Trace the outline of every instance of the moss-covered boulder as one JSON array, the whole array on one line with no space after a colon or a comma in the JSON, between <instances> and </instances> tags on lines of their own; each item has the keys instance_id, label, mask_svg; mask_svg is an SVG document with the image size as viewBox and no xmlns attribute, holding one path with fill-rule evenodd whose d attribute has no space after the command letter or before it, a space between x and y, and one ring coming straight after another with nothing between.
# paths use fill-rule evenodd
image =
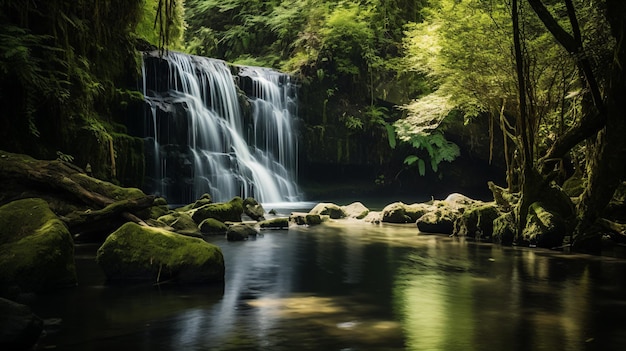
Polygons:
<instances>
[{"instance_id":1,"label":"moss-covered boulder","mask_svg":"<svg viewBox=\"0 0 626 351\"><path fill-rule=\"evenodd\" d=\"M342 208L346 214L348 218L362 219L366 217L370 211L369 209L360 202L355 202L351 204L346 206L342 206Z\"/></svg>"},{"instance_id":2,"label":"moss-covered boulder","mask_svg":"<svg viewBox=\"0 0 626 351\"><path fill-rule=\"evenodd\" d=\"M0 298L0 349L5 350L32 350L34 345L38 341L43 329L43 320L31 312L29 307L6 299Z\"/></svg>"},{"instance_id":3,"label":"moss-covered boulder","mask_svg":"<svg viewBox=\"0 0 626 351\"><path fill-rule=\"evenodd\" d=\"M332 219L337 219L346 218L347 215L343 208L335 204L331 203L318 203L314 208L309 211L309 214L316 215L324 216L324 215L328 216Z\"/></svg>"},{"instance_id":4,"label":"moss-covered boulder","mask_svg":"<svg viewBox=\"0 0 626 351\"><path fill-rule=\"evenodd\" d=\"M167 203L165 199L161 197L159 197L154 200L153 205L153 206L148 209L149 213L147 216L150 219L158 219L158 218L168 214L170 210Z\"/></svg>"},{"instance_id":5,"label":"moss-covered boulder","mask_svg":"<svg viewBox=\"0 0 626 351\"><path fill-rule=\"evenodd\" d=\"M201 237L201 231L196 223L188 213L180 213L174 221L169 224L173 229L177 233L190 236Z\"/></svg>"},{"instance_id":6,"label":"moss-covered boulder","mask_svg":"<svg viewBox=\"0 0 626 351\"><path fill-rule=\"evenodd\" d=\"M425 214L433 210L432 205L419 203L408 205L401 202L396 202L386 206L381 213L381 221L389 223L414 223Z\"/></svg>"},{"instance_id":7,"label":"moss-covered boulder","mask_svg":"<svg viewBox=\"0 0 626 351\"><path fill-rule=\"evenodd\" d=\"M259 222L259 224L260 228L265 229L288 229L289 225L289 218L285 217L277 217L279 218L274 218L266 220Z\"/></svg>"},{"instance_id":8,"label":"moss-covered boulder","mask_svg":"<svg viewBox=\"0 0 626 351\"><path fill-rule=\"evenodd\" d=\"M207 218L200 223L199 228L202 234L207 235L222 235L226 233L228 229L228 226L222 222L213 218Z\"/></svg>"},{"instance_id":9,"label":"moss-covered boulder","mask_svg":"<svg viewBox=\"0 0 626 351\"><path fill-rule=\"evenodd\" d=\"M206 242L201 239L185 236L161 229L142 226L132 223L126 223L108 237L98 250L96 260L109 280L146 280L157 282L172 280L185 283L223 282L225 270L223 256L220 248Z\"/></svg>"},{"instance_id":10,"label":"moss-covered boulder","mask_svg":"<svg viewBox=\"0 0 626 351\"><path fill-rule=\"evenodd\" d=\"M49 208L47 202L41 199L32 198L15 201L0 207L0 291L15 286L21 291L40 291L52 288L76 284L76 273L74 259L74 245L72 237L64 224Z\"/></svg>"},{"instance_id":11,"label":"moss-covered boulder","mask_svg":"<svg viewBox=\"0 0 626 351\"><path fill-rule=\"evenodd\" d=\"M316 214L306 214L304 218L305 218L305 224L310 225L318 225L322 223L323 222L323 218L320 215Z\"/></svg>"},{"instance_id":12,"label":"moss-covered boulder","mask_svg":"<svg viewBox=\"0 0 626 351\"><path fill-rule=\"evenodd\" d=\"M253 226L246 224L236 224L229 227L227 232L226 237L228 241L241 241L246 240L250 237L256 237L258 234L257 230Z\"/></svg>"},{"instance_id":13,"label":"moss-covered boulder","mask_svg":"<svg viewBox=\"0 0 626 351\"><path fill-rule=\"evenodd\" d=\"M493 203L477 203L466 208L456 221L454 227L454 235L455 235L484 240L491 240L494 232L493 225L494 220L499 217L501 214L496 203L492 202Z\"/></svg>"},{"instance_id":14,"label":"moss-covered boulder","mask_svg":"<svg viewBox=\"0 0 626 351\"><path fill-rule=\"evenodd\" d=\"M255 199L251 197L247 197L243 202L243 209L245 214L251 218L256 221L262 221L265 219L264 214L265 216L265 211L261 204Z\"/></svg>"},{"instance_id":15,"label":"moss-covered boulder","mask_svg":"<svg viewBox=\"0 0 626 351\"><path fill-rule=\"evenodd\" d=\"M416 225L420 232L425 233L429 233L452 234L455 220L458 216L458 214L445 208L442 208L426 213L416 221Z\"/></svg>"},{"instance_id":16,"label":"moss-covered boulder","mask_svg":"<svg viewBox=\"0 0 626 351\"><path fill-rule=\"evenodd\" d=\"M208 218L213 218L223 222L241 222L241 217L243 213L243 200L239 197L234 197L231 201L224 203L211 203L189 211L189 213L197 224Z\"/></svg>"},{"instance_id":17,"label":"moss-covered boulder","mask_svg":"<svg viewBox=\"0 0 626 351\"><path fill-rule=\"evenodd\" d=\"M513 213L509 212L501 215L493 221L493 233L492 240L496 243L504 245L512 245L514 242L516 234L516 225Z\"/></svg>"},{"instance_id":18,"label":"moss-covered boulder","mask_svg":"<svg viewBox=\"0 0 626 351\"><path fill-rule=\"evenodd\" d=\"M549 210L540 202L534 202L529 208L526 225L522 233L522 238L525 243L545 248L554 248L562 245L564 237L568 230L566 221L557 213Z\"/></svg>"}]
</instances>

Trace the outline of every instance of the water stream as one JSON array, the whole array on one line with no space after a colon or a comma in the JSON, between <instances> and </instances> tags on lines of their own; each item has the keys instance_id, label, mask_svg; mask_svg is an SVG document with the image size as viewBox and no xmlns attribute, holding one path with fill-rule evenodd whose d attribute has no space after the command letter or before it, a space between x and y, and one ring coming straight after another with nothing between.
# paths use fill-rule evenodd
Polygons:
<instances>
[{"instance_id":1,"label":"water stream","mask_svg":"<svg viewBox=\"0 0 626 351\"><path fill-rule=\"evenodd\" d=\"M227 242L222 236L208 239L222 248L226 259L226 283L222 286L197 286L107 285L93 258L97 245L77 247L80 287L37 298L32 306L41 317L61 320L56 327L50 327L38 349L54 348L63 350L443 350L625 350L626 344L626 260L573 254L536 249L506 247L441 236L417 235L414 226L375 225L343 222L312 227L292 227L288 230L267 231L256 239L243 242Z\"/></svg>"}]
</instances>

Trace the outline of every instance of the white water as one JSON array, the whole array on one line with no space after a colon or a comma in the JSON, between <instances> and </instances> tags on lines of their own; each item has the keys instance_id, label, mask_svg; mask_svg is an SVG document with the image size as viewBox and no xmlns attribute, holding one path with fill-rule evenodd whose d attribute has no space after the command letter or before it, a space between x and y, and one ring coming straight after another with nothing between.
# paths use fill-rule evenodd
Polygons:
<instances>
[{"instance_id":1,"label":"white water","mask_svg":"<svg viewBox=\"0 0 626 351\"><path fill-rule=\"evenodd\" d=\"M145 148L152 157L147 157L147 173L152 182L147 191L164 197L171 203L190 203L206 192L216 201L226 201L235 196L247 197L252 196L261 203L299 201L299 191L295 180L297 164L297 141L292 129L295 107L294 86L287 75L272 70L255 67L241 67L239 75L234 77L228 65L219 60L171 52L162 58L167 62L168 78L156 76L164 75L163 62L153 57L144 60L144 95L149 106L144 131L149 141ZM252 116L246 121L235 81L244 81L252 84L251 95L247 97Z\"/></svg>"}]
</instances>

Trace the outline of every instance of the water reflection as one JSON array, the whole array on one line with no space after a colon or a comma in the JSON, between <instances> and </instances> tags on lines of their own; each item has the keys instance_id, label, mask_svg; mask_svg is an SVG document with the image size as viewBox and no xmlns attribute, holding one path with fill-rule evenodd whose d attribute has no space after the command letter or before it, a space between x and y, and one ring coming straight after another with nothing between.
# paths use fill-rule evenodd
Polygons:
<instances>
[{"instance_id":1,"label":"water reflection","mask_svg":"<svg viewBox=\"0 0 626 351\"><path fill-rule=\"evenodd\" d=\"M61 331L48 335L39 349L54 348L66 350L299 350L623 350L626 344L622 331L626 326L626 264L621 260L497 246L438 236L418 236L412 226L380 226L341 223L310 227L294 227L287 231L268 231L257 239L244 242L227 242L222 237L211 240L222 247L226 260L226 284L222 287L124 287L103 285L102 275L81 275L83 281L78 289L43 298L34 309L44 318L63 318ZM97 270L94 264L89 271Z\"/></svg>"}]
</instances>

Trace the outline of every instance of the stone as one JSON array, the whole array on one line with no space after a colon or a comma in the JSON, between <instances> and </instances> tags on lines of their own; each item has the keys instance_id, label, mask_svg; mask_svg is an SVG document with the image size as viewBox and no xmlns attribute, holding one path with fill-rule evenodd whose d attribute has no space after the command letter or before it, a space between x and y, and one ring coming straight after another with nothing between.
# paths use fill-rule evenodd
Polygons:
<instances>
[{"instance_id":1,"label":"stone","mask_svg":"<svg viewBox=\"0 0 626 351\"><path fill-rule=\"evenodd\" d=\"M288 229L289 225L289 218L285 217L280 217L278 218L274 218L266 220L259 222L259 224L260 228L265 229Z\"/></svg>"},{"instance_id":2,"label":"stone","mask_svg":"<svg viewBox=\"0 0 626 351\"><path fill-rule=\"evenodd\" d=\"M365 218L370 211L370 210L366 207L360 202L355 202L351 204L346 206L342 206L342 208L346 214L346 217L350 218L361 219Z\"/></svg>"},{"instance_id":3,"label":"stone","mask_svg":"<svg viewBox=\"0 0 626 351\"><path fill-rule=\"evenodd\" d=\"M251 218L256 221L262 221L265 219L264 214L265 216L265 211L261 204L257 202L257 200L251 197L247 197L243 202L243 209L245 214Z\"/></svg>"},{"instance_id":4,"label":"stone","mask_svg":"<svg viewBox=\"0 0 626 351\"><path fill-rule=\"evenodd\" d=\"M309 214L316 215L328 215L332 219L337 219L346 218L347 215L342 207L332 203L318 203L313 209L309 211Z\"/></svg>"},{"instance_id":5,"label":"stone","mask_svg":"<svg viewBox=\"0 0 626 351\"><path fill-rule=\"evenodd\" d=\"M0 291L10 287L18 287L21 292L36 292L64 286L75 285L77 280L74 259L74 245L72 237L65 225L50 209L46 201L36 198L31 198L14 201L0 207Z\"/></svg>"},{"instance_id":6,"label":"stone","mask_svg":"<svg viewBox=\"0 0 626 351\"><path fill-rule=\"evenodd\" d=\"M454 227L454 222L456 218L455 214L448 210L444 208L426 213L422 216L416 221L416 225L420 232L425 233L429 233L452 234Z\"/></svg>"},{"instance_id":7,"label":"stone","mask_svg":"<svg viewBox=\"0 0 626 351\"><path fill-rule=\"evenodd\" d=\"M427 204L420 204L420 203L408 205L401 202L396 202L386 206L381 213L381 221L389 223L414 223L421 217L428 212L434 210L434 206Z\"/></svg>"},{"instance_id":8,"label":"stone","mask_svg":"<svg viewBox=\"0 0 626 351\"><path fill-rule=\"evenodd\" d=\"M223 222L241 222L241 217L244 211L243 208L243 201L240 197L236 197L225 203L211 203L189 211L188 212L197 224L208 218L213 218Z\"/></svg>"},{"instance_id":9,"label":"stone","mask_svg":"<svg viewBox=\"0 0 626 351\"><path fill-rule=\"evenodd\" d=\"M228 241L240 241L247 240L250 236L255 237L259 234L253 227L247 224L236 224L229 227L227 232L226 237Z\"/></svg>"},{"instance_id":10,"label":"stone","mask_svg":"<svg viewBox=\"0 0 626 351\"><path fill-rule=\"evenodd\" d=\"M228 229L227 225L213 218L207 218L200 223L199 228L202 234L211 235L222 235L226 233Z\"/></svg>"},{"instance_id":11,"label":"stone","mask_svg":"<svg viewBox=\"0 0 626 351\"><path fill-rule=\"evenodd\" d=\"M43 320L31 312L30 307L0 297L0 349L5 350L32 350L39 338L43 330Z\"/></svg>"},{"instance_id":12,"label":"stone","mask_svg":"<svg viewBox=\"0 0 626 351\"><path fill-rule=\"evenodd\" d=\"M185 236L159 228L144 227L134 223L126 223L108 237L98 250L96 260L109 280L146 280L158 283L169 280L185 283L223 282L225 270L223 255L220 248L197 238Z\"/></svg>"}]
</instances>

